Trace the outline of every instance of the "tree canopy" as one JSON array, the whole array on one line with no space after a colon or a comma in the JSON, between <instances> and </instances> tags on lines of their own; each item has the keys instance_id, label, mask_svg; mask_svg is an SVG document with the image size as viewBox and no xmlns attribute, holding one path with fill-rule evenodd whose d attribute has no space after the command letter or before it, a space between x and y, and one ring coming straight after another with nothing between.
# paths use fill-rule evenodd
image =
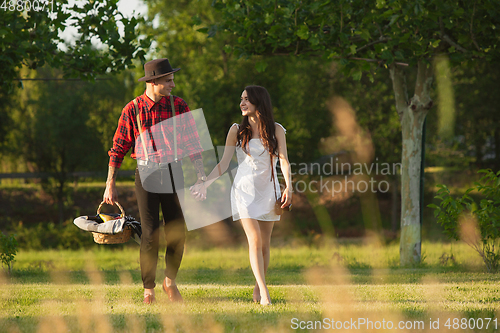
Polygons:
<instances>
[{"instance_id":1,"label":"tree canopy","mask_svg":"<svg viewBox=\"0 0 500 333\"><path fill-rule=\"evenodd\" d=\"M14 106L13 95L16 85L22 88L22 81L18 80L21 69L26 68L34 70L46 66L62 70L62 78L93 80L99 75L118 72L133 66L133 58L144 63L145 51L150 45L150 37L140 38L137 28L142 18L126 18L117 9L117 0L112 0L76 2L69 8L68 0L48 1L35 1L9 1L4 1L0 13L0 102L4 107L0 109L0 149L5 149L5 142L8 131L13 122L5 106ZM68 27L77 28L77 35L73 41L65 41L61 35ZM123 33L119 34L122 26Z\"/></svg>"},{"instance_id":2,"label":"tree canopy","mask_svg":"<svg viewBox=\"0 0 500 333\"><path fill-rule=\"evenodd\" d=\"M117 0L112 0L77 2L69 9L68 0L60 1L41 1L36 5L32 2L18 1L12 9L8 1L0 12L0 47L2 51L0 55L0 80L1 90L5 93L11 92L20 69L25 66L31 69L42 67L46 64L53 68L58 68L63 70L65 78L77 78L91 79L100 74L120 71L132 65L132 59L138 59L144 61L145 50L150 43L148 38L139 39L136 26L142 19L124 17L117 9ZM77 28L78 35L74 42L65 42L61 35L69 26ZM123 25L123 36L119 35L119 24ZM18 4L24 4L20 9Z\"/></svg>"},{"instance_id":3,"label":"tree canopy","mask_svg":"<svg viewBox=\"0 0 500 333\"><path fill-rule=\"evenodd\" d=\"M454 64L471 59L480 58L486 61L498 60L500 47L500 13L498 2L494 0L477 1L437 0L426 1L380 0L367 2L362 0L315 1L311 0L266 0L260 1L218 0L213 3L224 15L221 23L211 28L212 31L223 30L231 32L237 36L237 40L232 49L239 55L260 54L285 54L289 55L318 54L329 59L342 59L341 62L353 77L359 79L364 72L371 76L369 63L373 62L387 66L393 63L400 63L415 67L420 59L429 59L436 53L447 53ZM357 67L352 63L367 60Z\"/></svg>"}]
</instances>

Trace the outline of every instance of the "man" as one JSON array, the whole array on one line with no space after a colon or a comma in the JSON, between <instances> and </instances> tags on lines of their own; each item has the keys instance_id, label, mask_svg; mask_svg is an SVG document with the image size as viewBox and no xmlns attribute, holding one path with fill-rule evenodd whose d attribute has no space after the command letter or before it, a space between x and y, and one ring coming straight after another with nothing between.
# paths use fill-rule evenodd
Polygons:
<instances>
[{"instance_id":1,"label":"man","mask_svg":"<svg viewBox=\"0 0 500 333\"><path fill-rule=\"evenodd\" d=\"M204 171L198 134L186 102L179 97L171 95L174 85L174 74L181 68L172 68L168 60L164 58L150 61L144 65L145 76L138 80L146 82L146 92L127 104L122 111L113 140L113 146L109 152L109 169L103 201L112 205L117 199L117 192L115 182L117 172L127 152L132 148L131 157L137 159L138 167L136 171L135 190L138 203L142 230L140 254L140 264L144 290L144 303L150 304L156 301L154 291L159 242L159 210L160 204L163 213L165 236L167 247L165 257L166 267L163 288L172 302L182 301L182 297L176 285L175 281L182 258L185 240L185 226L176 189L183 188L183 175L179 156L189 155L196 169L198 180L196 184L202 183L206 178ZM180 115L185 117L182 124L176 123ZM174 121L172 126L162 126L166 122ZM173 118L172 103L178 116Z\"/></svg>"}]
</instances>

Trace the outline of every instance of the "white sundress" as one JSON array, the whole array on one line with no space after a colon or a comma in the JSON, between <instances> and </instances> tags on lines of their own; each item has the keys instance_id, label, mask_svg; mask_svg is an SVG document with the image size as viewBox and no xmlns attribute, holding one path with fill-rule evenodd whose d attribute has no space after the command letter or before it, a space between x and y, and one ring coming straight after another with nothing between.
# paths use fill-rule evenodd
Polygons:
<instances>
[{"instance_id":1,"label":"white sundress","mask_svg":"<svg viewBox=\"0 0 500 333\"><path fill-rule=\"evenodd\" d=\"M231 203L233 219L235 221L244 218L250 218L262 221L280 221L280 216L275 214L274 207L277 198L281 198L281 193L279 183L277 177L273 183L271 176L271 161L269 151L263 145L260 139L251 139L248 144L250 156L245 153L241 147L236 147L238 167L231 191ZM273 155L273 162L274 174L276 178L276 166L278 158ZM286 131L281 124L275 123L280 126Z\"/></svg>"}]
</instances>

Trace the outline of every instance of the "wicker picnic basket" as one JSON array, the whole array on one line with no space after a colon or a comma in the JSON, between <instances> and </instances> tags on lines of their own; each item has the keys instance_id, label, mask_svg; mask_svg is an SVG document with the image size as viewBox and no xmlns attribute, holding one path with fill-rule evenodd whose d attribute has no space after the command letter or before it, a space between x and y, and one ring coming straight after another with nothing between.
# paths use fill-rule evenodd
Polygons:
<instances>
[{"instance_id":1,"label":"wicker picnic basket","mask_svg":"<svg viewBox=\"0 0 500 333\"><path fill-rule=\"evenodd\" d=\"M93 233L94 241L99 244L117 244L124 243L130 240L132 234L132 230L129 226L125 226L123 231L119 233L115 234L106 234L95 232L91 232ZM125 214L124 210L121 205L117 202L115 202L121 212L120 218L124 218ZM98 217L101 213L101 209L104 203L104 200L99 206L97 210Z\"/></svg>"}]
</instances>

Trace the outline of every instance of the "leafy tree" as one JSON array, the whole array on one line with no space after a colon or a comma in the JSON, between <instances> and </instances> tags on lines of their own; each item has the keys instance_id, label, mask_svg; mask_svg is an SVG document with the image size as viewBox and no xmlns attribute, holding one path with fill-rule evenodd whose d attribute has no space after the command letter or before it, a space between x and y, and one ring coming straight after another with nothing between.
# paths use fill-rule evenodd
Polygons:
<instances>
[{"instance_id":1,"label":"leafy tree","mask_svg":"<svg viewBox=\"0 0 500 333\"><path fill-rule=\"evenodd\" d=\"M69 174L76 171L90 171L103 170L107 163L107 155L116 126L116 121L127 99L132 93L130 88L124 87L123 82L128 74L122 74L102 81L92 83L80 81L29 81L16 95L18 103L15 108L9 109L13 124L8 136L9 155L17 158L18 163L26 162L31 167L31 171L50 174L52 176L43 179L41 184L45 192L51 195L57 203L60 225L64 219L64 203L69 194L68 182L72 179ZM60 77L60 71L41 67L33 77Z\"/></svg>"},{"instance_id":2,"label":"leafy tree","mask_svg":"<svg viewBox=\"0 0 500 333\"><path fill-rule=\"evenodd\" d=\"M381 0L369 2L361 0L314 1L284 0L265 0L257 2L242 0L218 0L213 3L221 12L223 16L219 24L211 27L211 31L218 30L232 33L234 37L231 43L233 51L240 56L279 54L290 56L319 55L328 59L339 59L345 74L360 80L364 73L370 80L375 80L381 68L389 70L398 114L402 128L402 193L400 261L402 265L419 262L421 257L420 208L419 188L421 156L422 127L427 114L433 103L431 98L433 77L432 61L438 54L446 54L452 66L480 59L484 61L497 61L500 57L500 50L498 30L500 26L500 10L496 0L480 1L435 0L425 1ZM409 97L406 77L407 72L414 73L413 97Z\"/></svg>"},{"instance_id":3,"label":"leafy tree","mask_svg":"<svg viewBox=\"0 0 500 333\"><path fill-rule=\"evenodd\" d=\"M151 42L148 38L139 39L135 28L142 19L133 18L128 19L118 12L117 5L118 0L88 1L77 1L70 9L67 0L57 1L42 1L18 1L12 6L13 1L4 2L6 7L0 10L0 91L0 102L5 105L13 93L20 69L24 66L31 69L41 68L45 65L63 70L63 78L80 78L90 80L101 74L121 71L128 67L133 67L132 60L137 59L144 61L145 50ZM69 26L78 28L78 35L74 42L65 42L60 35ZM7 122L2 121L0 128L0 141L5 135ZM123 25L123 37L119 32L119 24ZM19 80L17 86L22 86ZM100 47L93 46L101 43Z\"/></svg>"}]
</instances>

